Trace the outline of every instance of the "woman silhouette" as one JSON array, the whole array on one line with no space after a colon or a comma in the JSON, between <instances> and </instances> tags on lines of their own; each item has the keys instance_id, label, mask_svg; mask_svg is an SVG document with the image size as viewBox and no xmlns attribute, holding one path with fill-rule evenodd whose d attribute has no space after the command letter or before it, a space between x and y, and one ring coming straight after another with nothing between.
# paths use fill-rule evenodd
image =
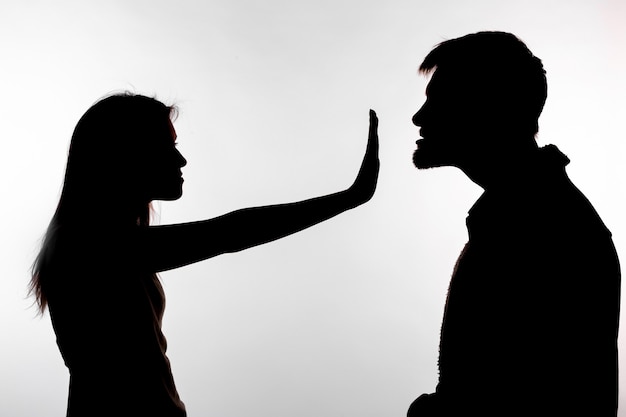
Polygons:
<instances>
[{"instance_id":1,"label":"woman silhouette","mask_svg":"<svg viewBox=\"0 0 626 417\"><path fill-rule=\"evenodd\" d=\"M161 331L161 321L165 304L164 294L156 273L224 254L235 252L289 235L364 203L372 197L376 186L379 164L376 114L370 110L370 126L367 150L357 178L351 187L338 193L294 203L239 210L213 219L184 224L148 226L152 200L177 200L182 194L182 168L187 162L175 147L176 134L172 124L175 109L149 97L127 93L107 97L94 104L79 120L72 137L61 197L34 265L31 286L41 312L48 308L60 351L70 374L70 383L67 417L96 416L170 417L187 415L177 392L166 353L166 340Z\"/></svg>"}]
</instances>

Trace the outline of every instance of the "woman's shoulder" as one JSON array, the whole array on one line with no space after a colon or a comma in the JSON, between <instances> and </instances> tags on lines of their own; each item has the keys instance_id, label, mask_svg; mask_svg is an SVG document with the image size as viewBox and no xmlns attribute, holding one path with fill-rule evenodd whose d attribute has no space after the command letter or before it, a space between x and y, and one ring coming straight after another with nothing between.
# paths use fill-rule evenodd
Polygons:
<instances>
[{"instance_id":1,"label":"woman's shoulder","mask_svg":"<svg viewBox=\"0 0 626 417\"><path fill-rule=\"evenodd\" d=\"M131 227L123 228L119 227L91 226L86 228L74 227L61 227L55 231L55 236L49 240L47 250L48 254L47 259L48 268L58 273L72 274L88 272L93 275L104 273L108 274L122 270L132 271L141 269L141 239L142 234L139 227Z\"/></svg>"}]
</instances>

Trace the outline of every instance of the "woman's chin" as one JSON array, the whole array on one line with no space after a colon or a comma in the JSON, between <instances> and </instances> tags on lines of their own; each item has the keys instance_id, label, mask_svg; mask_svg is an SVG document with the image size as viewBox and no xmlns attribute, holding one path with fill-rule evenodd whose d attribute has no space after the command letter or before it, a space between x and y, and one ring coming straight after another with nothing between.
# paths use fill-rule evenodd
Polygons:
<instances>
[{"instance_id":1,"label":"woman's chin","mask_svg":"<svg viewBox=\"0 0 626 417\"><path fill-rule=\"evenodd\" d=\"M166 192L161 193L152 199L153 200L166 201L173 201L177 200L181 198L183 194L182 185L178 188L177 189Z\"/></svg>"}]
</instances>

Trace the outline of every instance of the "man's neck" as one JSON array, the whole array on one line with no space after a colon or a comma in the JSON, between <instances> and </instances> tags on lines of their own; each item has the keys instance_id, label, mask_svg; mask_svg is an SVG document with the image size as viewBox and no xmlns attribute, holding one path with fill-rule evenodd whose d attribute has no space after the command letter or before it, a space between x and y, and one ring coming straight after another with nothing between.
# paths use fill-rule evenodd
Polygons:
<instances>
[{"instance_id":1,"label":"man's neck","mask_svg":"<svg viewBox=\"0 0 626 417\"><path fill-rule=\"evenodd\" d=\"M514 187L522 184L528 180L532 171L536 164L536 160L539 154L539 149L536 145L521 148L499 151L497 156L488 156L484 158L476 158L459 167L470 179L485 190Z\"/></svg>"}]
</instances>

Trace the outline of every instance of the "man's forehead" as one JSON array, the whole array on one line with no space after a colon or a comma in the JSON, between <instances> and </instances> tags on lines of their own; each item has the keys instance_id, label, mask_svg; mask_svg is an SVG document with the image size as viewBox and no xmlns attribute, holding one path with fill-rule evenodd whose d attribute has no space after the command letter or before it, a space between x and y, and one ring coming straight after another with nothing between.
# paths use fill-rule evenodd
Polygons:
<instances>
[{"instance_id":1,"label":"man's forehead","mask_svg":"<svg viewBox=\"0 0 626 417\"><path fill-rule=\"evenodd\" d=\"M437 93L445 91L458 86L460 84L460 77L452 71L436 68L431 74L430 79L427 85L426 90L427 94Z\"/></svg>"},{"instance_id":2,"label":"man's forehead","mask_svg":"<svg viewBox=\"0 0 626 417\"><path fill-rule=\"evenodd\" d=\"M435 94L439 95L453 93L467 92L475 89L478 83L478 77L474 76L467 72L446 68L436 68L431 74L430 79L425 90L427 95Z\"/></svg>"}]
</instances>

